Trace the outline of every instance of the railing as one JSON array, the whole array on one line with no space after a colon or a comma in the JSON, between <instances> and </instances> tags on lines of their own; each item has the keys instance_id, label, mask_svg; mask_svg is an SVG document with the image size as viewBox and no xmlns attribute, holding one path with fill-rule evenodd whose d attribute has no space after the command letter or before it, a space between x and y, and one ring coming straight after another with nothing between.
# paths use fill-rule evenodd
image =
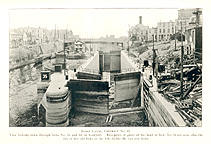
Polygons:
<instances>
[{"instance_id":1,"label":"railing","mask_svg":"<svg viewBox=\"0 0 211 144\"><path fill-rule=\"evenodd\" d=\"M139 68L128 68L126 69L121 69L121 73L125 73L138 72L139 70Z\"/></svg>"},{"instance_id":2,"label":"railing","mask_svg":"<svg viewBox=\"0 0 211 144\"><path fill-rule=\"evenodd\" d=\"M84 72L92 74L99 74L99 70L91 69L83 68L79 68L78 72L79 71L80 72Z\"/></svg>"}]
</instances>

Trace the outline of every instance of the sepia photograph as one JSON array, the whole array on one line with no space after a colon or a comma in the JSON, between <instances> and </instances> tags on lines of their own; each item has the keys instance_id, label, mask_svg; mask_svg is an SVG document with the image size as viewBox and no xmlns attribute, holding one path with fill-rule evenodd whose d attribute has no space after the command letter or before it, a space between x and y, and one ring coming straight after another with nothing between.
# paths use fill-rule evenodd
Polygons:
<instances>
[{"instance_id":1,"label":"sepia photograph","mask_svg":"<svg viewBox=\"0 0 211 144\"><path fill-rule=\"evenodd\" d=\"M202 50L203 8L198 8L110 8L22 8L12 9L9 9L9 127L202 127Z\"/></svg>"}]
</instances>

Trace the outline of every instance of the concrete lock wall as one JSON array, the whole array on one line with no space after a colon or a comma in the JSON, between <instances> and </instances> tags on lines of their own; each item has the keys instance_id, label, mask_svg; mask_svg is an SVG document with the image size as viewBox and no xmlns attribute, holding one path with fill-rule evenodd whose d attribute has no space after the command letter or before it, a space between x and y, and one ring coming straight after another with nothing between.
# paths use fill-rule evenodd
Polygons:
<instances>
[{"instance_id":1,"label":"concrete lock wall","mask_svg":"<svg viewBox=\"0 0 211 144\"><path fill-rule=\"evenodd\" d=\"M125 53L121 52L121 70L129 69L134 68L135 68L130 62L128 59L128 58Z\"/></svg>"},{"instance_id":2,"label":"concrete lock wall","mask_svg":"<svg viewBox=\"0 0 211 144\"><path fill-rule=\"evenodd\" d=\"M140 76L140 72L135 72L131 73L119 74L114 75L115 89L114 96L114 100L117 101L122 101L131 99L135 98L138 94L139 90Z\"/></svg>"},{"instance_id":3,"label":"concrete lock wall","mask_svg":"<svg viewBox=\"0 0 211 144\"><path fill-rule=\"evenodd\" d=\"M86 69L94 70L99 71L99 53L95 55L94 56L93 58L85 68Z\"/></svg>"},{"instance_id":4,"label":"concrete lock wall","mask_svg":"<svg viewBox=\"0 0 211 144\"><path fill-rule=\"evenodd\" d=\"M45 93L48 88L49 84L48 82L41 82L37 84L37 105L39 106L40 103Z\"/></svg>"},{"instance_id":5,"label":"concrete lock wall","mask_svg":"<svg viewBox=\"0 0 211 144\"><path fill-rule=\"evenodd\" d=\"M68 92L68 88L66 87L59 86L55 83L51 83L51 84L47 90L46 93L46 126L49 127L59 127L68 126L69 124L69 112L71 107L70 106L70 100L71 98Z\"/></svg>"},{"instance_id":6,"label":"concrete lock wall","mask_svg":"<svg viewBox=\"0 0 211 144\"><path fill-rule=\"evenodd\" d=\"M70 80L67 85L71 91L72 93L72 103L73 109L77 110L75 111L80 111L92 113L101 114L108 114L109 112L109 91L108 82L99 81L95 80Z\"/></svg>"}]
</instances>

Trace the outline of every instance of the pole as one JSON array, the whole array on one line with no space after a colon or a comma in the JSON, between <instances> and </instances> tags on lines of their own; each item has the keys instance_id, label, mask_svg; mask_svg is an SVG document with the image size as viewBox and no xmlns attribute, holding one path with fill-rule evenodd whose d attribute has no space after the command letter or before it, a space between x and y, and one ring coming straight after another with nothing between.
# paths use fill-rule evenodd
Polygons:
<instances>
[{"instance_id":1,"label":"pole","mask_svg":"<svg viewBox=\"0 0 211 144\"><path fill-rule=\"evenodd\" d=\"M91 36L90 38L90 56L91 54Z\"/></svg>"},{"instance_id":2,"label":"pole","mask_svg":"<svg viewBox=\"0 0 211 144\"><path fill-rule=\"evenodd\" d=\"M179 88L181 88L180 95L180 100L182 100L183 96L183 57L184 53L183 46L183 40L182 27L182 21L181 23L181 45L182 43L181 50L181 81L180 79L181 83L181 87Z\"/></svg>"},{"instance_id":3,"label":"pole","mask_svg":"<svg viewBox=\"0 0 211 144\"><path fill-rule=\"evenodd\" d=\"M66 62L65 49L65 33L64 36L64 48L63 46L64 50L64 75L66 75Z\"/></svg>"},{"instance_id":4,"label":"pole","mask_svg":"<svg viewBox=\"0 0 211 144\"><path fill-rule=\"evenodd\" d=\"M175 25L175 52L176 50L176 23Z\"/></svg>"},{"instance_id":5,"label":"pole","mask_svg":"<svg viewBox=\"0 0 211 144\"><path fill-rule=\"evenodd\" d=\"M129 38L128 40L128 57L129 55Z\"/></svg>"},{"instance_id":6,"label":"pole","mask_svg":"<svg viewBox=\"0 0 211 144\"><path fill-rule=\"evenodd\" d=\"M129 55L129 47L130 35L130 25L127 26L129 26L128 37L128 57Z\"/></svg>"},{"instance_id":7,"label":"pole","mask_svg":"<svg viewBox=\"0 0 211 144\"><path fill-rule=\"evenodd\" d=\"M154 77L155 69L155 55L154 42L154 34L152 35L153 37L153 65L152 63L153 71L153 75Z\"/></svg>"},{"instance_id":8,"label":"pole","mask_svg":"<svg viewBox=\"0 0 211 144\"><path fill-rule=\"evenodd\" d=\"M56 25L55 25L54 38L54 42L55 54L57 52L57 48L55 42L56 44Z\"/></svg>"},{"instance_id":9,"label":"pole","mask_svg":"<svg viewBox=\"0 0 211 144\"><path fill-rule=\"evenodd\" d=\"M156 90L158 88L158 54L156 54ZM158 51L158 50L157 50ZM158 52L157 52L158 53Z\"/></svg>"}]
</instances>

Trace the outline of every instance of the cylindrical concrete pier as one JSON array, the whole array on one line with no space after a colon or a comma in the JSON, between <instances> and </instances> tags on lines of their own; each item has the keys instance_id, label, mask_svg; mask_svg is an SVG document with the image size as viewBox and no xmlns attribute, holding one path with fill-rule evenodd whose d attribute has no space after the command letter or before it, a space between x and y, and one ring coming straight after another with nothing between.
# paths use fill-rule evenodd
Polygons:
<instances>
[{"instance_id":1,"label":"cylindrical concrete pier","mask_svg":"<svg viewBox=\"0 0 211 144\"><path fill-rule=\"evenodd\" d=\"M46 110L46 126L49 127L61 127L68 126L69 124L69 117L68 119L69 111L69 102L68 89L67 87L51 86L53 87L49 87L48 91L46 93L47 109Z\"/></svg>"}]
</instances>

